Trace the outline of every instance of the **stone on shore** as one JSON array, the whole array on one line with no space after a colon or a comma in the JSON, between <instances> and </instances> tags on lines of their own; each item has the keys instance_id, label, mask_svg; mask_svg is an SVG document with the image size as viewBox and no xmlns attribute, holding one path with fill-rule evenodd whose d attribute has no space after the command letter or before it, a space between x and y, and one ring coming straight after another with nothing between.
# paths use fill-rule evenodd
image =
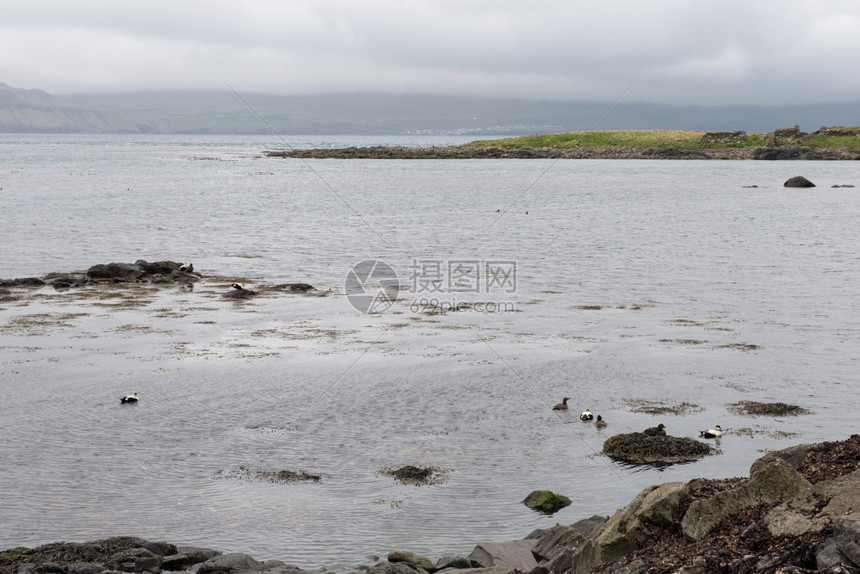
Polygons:
<instances>
[{"instance_id":1,"label":"stone on shore","mask_svg":"<svg viewBox=\"0 0 860 574\"><path fill-rule=\"evenodd\" d=\"M576 568L575 572L589 572L591 568L604 563L612 562L640 547L639 532L644 525L651 524L659 526L664 525L677 517L681 498L687 486L679 482L672 482L645 488L625 507L618 511L582 545L579 552L572 561L572 567Z\"/></svg>"},{"instance_id":2,"label":"stone on shore","mask_svg":"<svg viewBox=\"0 0 860 574\"><path fill-rule=\"evenodd\" d=\"M738 488L721 492L708 499L694 501L687 510L681 523L682 530L685 535L695 540L703 538L724 518L754 505L773 503L780 500L792 499L802 492L811 489L812 485L789 464L780 458L767 456L756 461L752 466L749 481L744 485Z\"/></svg>"},{"instance_id":3,"label":"stone on shore","mask_svg":"<svg viewBox=\"0 0 860 574\"><path fill-rule=\"evenodd\" d=\"M571 563L571 558L576 550L583 545L591 534L606 523L608 518L596 515L569 525L556 525L548 529L535 531L528 535L526 539L534 539L538 541L532 549L532 554L538 562L539 566L550 572L564 572L570 569Z\"/></svg>"},{"instance_id":4,"label":"stone on shore","mask_svg":"<svg viewBox=\"0 0 860 574\"><path fill-rule=\"evenodd\" d=\"M428 558L410 551L396 549L389 552L387 558L390 563L403 562L407 564L416 566L432 573L436 571L436 567L432 561Z\"/></svg>"},{"instance_id":5,"label":"stone on shore","mask_svg":"<svg viewBox=\"0 0 860 574\"><path fill-rule=\"evenodd\" d=\"M252 573L259 574L305 574L304 570L295 566L288 565L282 561L272 560L260 562L243 553L229 553L214 557L202 563L196 571L196 574L248 574Z\"/></svg>"},{"instance_id":6,"label":"stone on shore","mask_svg":"<svg viewBox=\"0 0 860 574\"><path fill-rule=\"evenodd\" d=\"M424 569L404 562L381 562L365 570L366 574L424 574L427 572Z\"/></svg>"},{"instance_id":7,"label":"stone on shore","mask_svg":"<svg viewBox=\"0 0 860 574\"><path fill-rule=\"evenodd\" d=\"M748 479L739 478L715 480L697 479L685 484L670 483L645 489L626 507L620 510L573 551L569 565L552 571L580 574L591 573L648 572L658 564L674 572L701 573L724 571L813 572L817 561L819 572L857 572L860 560L860 435L851 435L850 440L797 446L770 453L754 462Z\"/></svg>"},{"instance_id":8,"label":"stone on shore","mask_svg":"<svg viewBox=\"0 0 860 574\"><path fill-rule=\"evenodd\" d=\"M531 551L537 540L515 540L506 542L485 543L477 545L468 558L473 562L484 568L499 568L504 571L517 570L528 572L538 565Z\"/></svg>"},{"instance_id":9,"label":"stone on shore","mask_svg":"<svg viewBox=\"0 0 860 574\"><path fill-rule=\"evenodd\" d=\"M468 558L461 556L455 556L447 555L438 559L435 565L436 570L451 569L467 569L471 568L471 562Z\"/></svg>"},{"instance_id":10,"label":"stone on shore","mask_svg":"<svg viewBox=\"0 0 860 574\"><path fill-rule=\"evenodd\" d=\"M177 571L186 569L195 564L204 562L221 554L222 553L212 549L187 546L180 546L175 554L170 555L163 557L161 565L163 570L172 571Z\"/></svg>"}]
</instances>

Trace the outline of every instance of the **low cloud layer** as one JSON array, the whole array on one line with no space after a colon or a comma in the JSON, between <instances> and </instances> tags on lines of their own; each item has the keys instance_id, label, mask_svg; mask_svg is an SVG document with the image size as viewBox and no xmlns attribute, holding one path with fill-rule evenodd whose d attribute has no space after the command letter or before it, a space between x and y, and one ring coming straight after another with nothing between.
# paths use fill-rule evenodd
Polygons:
<instances>
[{"instance_id":1,"label":"low cloud layer","mask_svg":"<svg viewBox=\"0 0 860 574\"><path fill-rule=\"evenodd\" d=\"M777 104L860 101L860 75L855 72L860 50L860 7L853 1L705 1L679 0L579 2L567 0L538 2L369 0L358 2L320 0L225 2L162 2L132 3L101 1L57 2L37 1L4 7L0 28L0 81L15 87L44 89L55 94L190 89L226 89L225 80L241 92L292 94L366 92L492 95L539 99L612 101L635 81L627 100L693 104Z\"/></svg>"}]
</instances>

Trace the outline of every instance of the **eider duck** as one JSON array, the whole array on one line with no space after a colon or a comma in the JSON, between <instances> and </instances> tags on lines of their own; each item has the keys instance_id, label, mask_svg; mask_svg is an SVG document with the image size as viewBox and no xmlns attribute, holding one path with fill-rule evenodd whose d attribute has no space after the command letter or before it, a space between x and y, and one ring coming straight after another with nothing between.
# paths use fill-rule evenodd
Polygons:
<instances>
[{"instance_id":1,"label":"eider duck","mask_svg":"<svg viewBox=\"0 0 860 574\"><path fill-rule=\"evenodd\" d=\"M179 270L188 273L193 273L193 264L191 263L186 263L188 264L184 264L180 265Z\"/></svg>"},{"instance_id":2,"label":"eider duck","mask_svg":"<svg viewBox=\"0 0 860 574\"><path fill-rule=\"evenodd\" d=\"M597 419L594 423L595 428L603 428L607 426L607 422L603 420L601 415L597 415Z\"/></svg>"},{"instance_id":3,"label":"eider duck","mask_svg":"<svg viewBox=\"0 0 860 574\"><path fill-rule=\"evenodd\" d=\"M590 421L594 419L593 415L588 408L587 410L583 411L579 418L583 421Z\"/></svg>"},{"instance_id":4,"label":"eider duck","mask_svg":"<svg viewBox=\"0 0 860 574\"><path fill-rule=\"evenodd\" d=\"M137 403L139 399L138 394L134 393L130 395L127 395L121 398L121 404Z\"/></svg>"},{"instance_id":5,"label":"eider duck","mask_svg":"<svg viewBox=\"0 0 860 574\"><path fill-rule=\"evenodd\" d=\"M561 403L559 403L552 407L553 410L568 410L568 407L567 402L569 399L569 397L563 397L563 399Z\"/></svg>"},{"instance_id":6,"label":"eider duck","mask_svg":"<svg viewBox=\"0 0 860 574\"><path fill-rule=\"evenodd\" d=\"M714 428L706 430L700 431L700 438L712 439L720 438L723 434L723 430L720 425L716 425Z\"/></svg>"},{"instance_id":7,"label":"eider duck","mask_svg":"<svg viewBox=\"0 0 860 574\"><path fill-rule=\"evenodd\" d=\"M643 431L645 435L652 436L666 436L665 428L664 424L660 423L657 427L649 427Z\"/></svg>"}]
</instances>

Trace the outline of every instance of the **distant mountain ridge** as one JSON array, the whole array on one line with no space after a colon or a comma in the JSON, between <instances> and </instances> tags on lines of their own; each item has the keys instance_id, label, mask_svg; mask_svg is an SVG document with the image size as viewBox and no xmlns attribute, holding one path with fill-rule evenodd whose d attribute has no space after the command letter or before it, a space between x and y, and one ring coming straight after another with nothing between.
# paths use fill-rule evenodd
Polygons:
<instances>
[{"instance_id":1,"label":"distant mountain ridge","mask_svg":"<svg viewBox=\"0 0 860 574\"><path fill-rule=\"evenodd\" d=\"M584 130L607 108L608 103L544 101L504 98L453 96L372 94L366 93L283 96L260 94L241 94L254 111L231 91L180 91L54 96L42 90L14 88L0 82L0 133L145 133L168 134L263 134L271 131L253 112L257 113L279 134L359 135L385 135L411 133L482 135L514 135ZM798 126L810 132L822 126L860 125L860 103L782 106L699 106L622 102L613 107L594 128L603 130L620 129L736 130L768 132L778 127Z\"/></svg>"}]
</instances>

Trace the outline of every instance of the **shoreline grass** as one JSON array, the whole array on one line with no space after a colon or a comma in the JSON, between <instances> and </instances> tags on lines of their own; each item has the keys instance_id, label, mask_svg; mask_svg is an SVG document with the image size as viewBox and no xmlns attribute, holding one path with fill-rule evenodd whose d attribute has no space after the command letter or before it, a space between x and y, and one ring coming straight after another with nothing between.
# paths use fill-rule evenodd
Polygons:
<instances>
[{"instance_id":1,"label":"shoreline grass","mask_svg":"<svg viewBox=\"0 0 860 574\"><path fill-rule=\"evenodd\" d=\"M695 150L773 146L801 146L832 149L837 148L860 148L860 127L827 127L812 133L804 133L795 127L778 129L768 133L739 131L731 132L711 132L691 130L613 130L540 134L471 142L467 146L475 149L500 148L510 149L533 148L567 149L581 147L619 147L641 149L659 147L672 147L685 150Z\"/></svg>"}]
</instances>

